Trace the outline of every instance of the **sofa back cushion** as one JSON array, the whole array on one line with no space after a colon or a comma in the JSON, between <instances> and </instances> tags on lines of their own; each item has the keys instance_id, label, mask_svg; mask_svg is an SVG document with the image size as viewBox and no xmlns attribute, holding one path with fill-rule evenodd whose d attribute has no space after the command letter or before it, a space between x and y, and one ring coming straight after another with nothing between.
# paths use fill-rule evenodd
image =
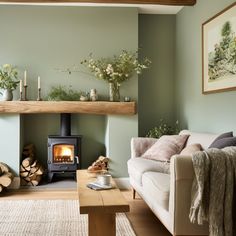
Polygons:
<instances>
[{"instance_id":1,"label":"sofa back cushion","mask_svg":"<svg viewBox=\"0 0 236 236\"><path fill-rule=\"evenodd\" d=\"M191 144L187 146L181 151L180 155L185 155L190 156L196 152L198 151L202 151L202 147L201 144L197 143L195 144Z\"/></svg>"},{"instance_id":2,"label":"sofa back cushion","mask_svg":"<svg viewBox=\"0 0 236 236\"><path fill-rule=\"evenodd\" d=\"M219 148L219 149L229 146L235 146L236 144L236 137L233 137L233 132L226 132L228 133L224 133L218 136L209 147L210 148Z\"/></svg>"},{"instance_id":3,"label":"sofa back cushion","mask_svg":"<svg viewBox=\"0 0 236 236\"><path fill-rule=\"evenodd\" d=\"M203 149L207 149L212 142L220 135L218 134L204 133L200 133L194 132L187 130L183 130L178 134L183 135L190 135L187 141L186 146L197 143L201 144L201 145Z\"/></svg>"},{"instance_id":4,"label":"sofa back cushion","mask_svg":"<svg viewBox=\"0 0 236 236\"><path fill-rule=\"evenodd\" d=\"M236 137L229 137L225 138L218 140L216 142L215 141L213 146L213 144L208 148L216 148L221 149L226 147L235 146L236 146Z\"/></svg>"},{"instance_id":5,"label":"sofa back cushion","mask_svg":"<svg viewBox=\"0 0 236 236\"><path fill-rule=\"evenodd\" d=\"M190 136L188 135L162 135L156 142L156 143L151 146L142 156L142 157L155 160L162 161L169 161L172 155L179 154L184 147L187 139Z\"/></svg>"}]
</instances>

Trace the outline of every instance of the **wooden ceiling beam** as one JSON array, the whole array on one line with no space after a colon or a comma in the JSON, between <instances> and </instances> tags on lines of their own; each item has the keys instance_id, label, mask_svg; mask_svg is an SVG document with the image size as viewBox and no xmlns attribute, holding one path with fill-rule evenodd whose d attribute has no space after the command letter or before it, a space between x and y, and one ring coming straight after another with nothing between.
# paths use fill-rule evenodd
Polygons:
<instances>
[{"instance_id":1,"label":"wooden ceiling beam","mask_svg":"<svg viewBox=\"0 0 236 236\"><path fill-rule=\"evenodd\" d=\"M0 0L0 2L19 3L95 3L114 4L152 4L163 5L182 6L191 6L196 4L196 0Z\"/></svg>"}]
</instances>

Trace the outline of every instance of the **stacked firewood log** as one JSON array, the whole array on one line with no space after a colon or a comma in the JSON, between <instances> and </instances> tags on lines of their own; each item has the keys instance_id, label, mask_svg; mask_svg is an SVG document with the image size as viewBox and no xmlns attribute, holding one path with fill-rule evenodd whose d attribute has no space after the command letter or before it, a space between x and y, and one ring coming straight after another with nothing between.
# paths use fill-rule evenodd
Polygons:
<instances>
[{"instance_id":1,"label":"stacked firewood log","mask_svg":"<svg viewBox=\"0 0 236 236\"><path fill-rule=\"evenodd\" d=\"M29 144L24 147L22 155L23 159L20 168L20 173L22 185L28 185L37 186L40 182L42 178L43 172L44 174L44 169L42 165L34 158L35 154L35 148L33 144Z\"/></svg>"},{"instance_id":2,"label":"stacked firewood log","mask_svg":"<svg viewBox=\"0 0 236 236\"><path fill-rule=\"evenodd\" d=\"M6 188L12 183L13 177L14 177L9 168L7 165L1 162L0 163L0 192L2 192L4 188Z\"/></svg>"},{"instance_id":3,"label":"stacked firewood log","mask_svg":"<svg viewBox=\"0 0 236 236\"><path fill-rule=\"evenodd\" d=\"M92 165L88 167L88 171L91 172L95 172L104 171L104 172L108 170L108 165L109 159L108 157L100 156L96 161L92 163Z\"/></svg>"}]
</instances>

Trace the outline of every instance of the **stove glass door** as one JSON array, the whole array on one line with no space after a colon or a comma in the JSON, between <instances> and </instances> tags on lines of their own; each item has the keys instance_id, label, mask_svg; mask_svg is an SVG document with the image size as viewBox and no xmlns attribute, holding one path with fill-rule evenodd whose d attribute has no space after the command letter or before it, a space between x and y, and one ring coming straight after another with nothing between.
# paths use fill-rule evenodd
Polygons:
<instances>
[{"instance_id":1,"label":"stove glass door","mask_svg":"<svg viewBox=\"0 0 236 236\"><path fill-rule=\"evenodd\" d=\"M53 145L53 163L60 164L73 164L74 162L74 154L75 152L74 147L75 149L74 145L66 144L57 144Z\"/></svg>"}]
</instances>

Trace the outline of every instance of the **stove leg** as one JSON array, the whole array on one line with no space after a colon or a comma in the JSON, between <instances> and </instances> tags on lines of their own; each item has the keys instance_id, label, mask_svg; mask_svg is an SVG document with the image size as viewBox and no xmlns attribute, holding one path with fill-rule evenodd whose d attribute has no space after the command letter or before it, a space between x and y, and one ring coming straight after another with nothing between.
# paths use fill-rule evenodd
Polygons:
<instances>
[{"instance_id":1,"label":"stove leg","mask_svg":"<svg viewBox=\"0 0 236 236\"><path fill-rule=\"evenodd\" d=\"M73 173L73 177L75 181L77 180L76 175L76 173Z\"/></svg>"},{"instance_id":2,"label":"stove leg","mask_svg":"<svg viewBox=\"0 0 236 236\"><path fill-rule=\"evenodd\" d=\"M52 181L54 174L55 173L48 173L48 181L49 183L52 182Z\"/></svg>"}]
</instances>

